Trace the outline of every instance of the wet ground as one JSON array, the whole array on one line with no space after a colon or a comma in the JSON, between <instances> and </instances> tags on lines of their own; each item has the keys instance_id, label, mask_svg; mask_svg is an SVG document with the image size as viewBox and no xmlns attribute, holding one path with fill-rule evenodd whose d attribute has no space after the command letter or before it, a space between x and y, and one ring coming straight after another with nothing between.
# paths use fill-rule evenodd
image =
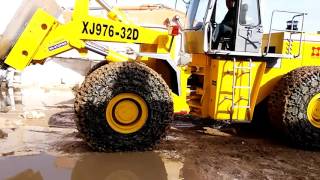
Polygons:
<instances>
[{"instance_id":1,"label":"wet ground","mask_svg":"<svg viewBox=\"0 0 320 180\"><path fill-rule=\"evenodd\" d=\"M75 117L71 103L57 106L48 107L44 109L26 112L21 110L24 109L19 105L16 112L0 113L0 179L23 180L57 180L81 180L118 179L123 180L178 179L194 180L203 179L319 179L320 171L320 152L300 150L289 146L273 135L260 133L244 126L236 127L222 127L218 125L213 128L202 128L196 127L188 128L190 124L178 123L173 124L166 138L151 152L119 153L95 153L79 138L73 122Z\"/></svg>"},{"instance_id":2,"label":"wet ground","mask_svg":"<svg viewBox=\"0 0 320 180\"><path fill-rule=\"evenodd\" d=\"M75 180L103 180L108 179L112 180L116 179L133 180L148 179L163 180L168 178L173 179L179 179L179 173L178 169L182 167L181 163L172 161L168 162L162 159L159 153L151 152L146 152L142 153L136 152L134 153L115 153L111 154L95 153L90 153L74 156L67 156L51 155L43 153L38 155L18 157L7 157L0 159L1 171L1 178L6 178L12 180L58 180L56 179L62 180L66 179Z\"/></svg>"}]
</instances>

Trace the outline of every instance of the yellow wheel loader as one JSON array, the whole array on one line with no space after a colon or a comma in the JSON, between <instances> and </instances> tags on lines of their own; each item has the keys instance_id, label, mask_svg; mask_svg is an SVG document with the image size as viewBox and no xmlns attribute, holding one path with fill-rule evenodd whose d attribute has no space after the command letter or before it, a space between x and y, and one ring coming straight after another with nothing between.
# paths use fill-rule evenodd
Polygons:
<instances>
[{"instance_id":1,"label":"yellow wheel loader","mask_svg":"<svg viewBox=\"0 0 320 180\"><path fill-rule=\"evenodd\" d=\"M75 111L78 117L76 121L77 127L84 140L96 151L117 150L144 150L150 148L164 136L173 117L174 112L188 112L199 117L235 123L246 123L251 122L256 105L268 98L268 110L271 121L291 142L306 147L320 147L320 141L320 94L320 60L320 36L303 33L304 13L281 11L273 11L272 20L283 13L293 15L285 30L275 29L271 24L269 34L263 34L259 0L232 0L232 26L227 33L223 20L219 15L224 13L220 7L226 0L190 0L184 28L178 18L174 18L168 25L167 29L143 27L130 22L120 10L111 6L104 0L95 0L107 11L108 19L89 15L89 0L76 0L71 21L63 23L59 22L56 17L59 11L46 3L34 1L32 7L20 21L11 23L0 42L0 56L6 64L18 70L22 70L31 63L43 63L46 58L54 56L74 48L82 53L91 51L105 57L106 61L99 64L91 70L77 93L75 103ZM140 44L140 49L135 60L127 56L116 52L110 47L105 46L100 42L110 42ZM25 5L20 11L26 11ZM297 20L302 24L298 28Z\"/></svg>"}]
</instances>

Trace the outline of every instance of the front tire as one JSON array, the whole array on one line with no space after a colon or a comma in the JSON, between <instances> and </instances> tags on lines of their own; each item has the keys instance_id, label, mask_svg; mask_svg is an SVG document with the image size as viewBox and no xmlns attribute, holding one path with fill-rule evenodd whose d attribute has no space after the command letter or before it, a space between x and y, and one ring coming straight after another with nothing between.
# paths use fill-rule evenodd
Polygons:
<instances>
[{"instance_id":1,"label":"front tire","mask_svg":"<svg viewBox=\"0 0 320 180\"><path fill-rule=\"evenodd\" d=\"M279 82L277 87L273 91L269 98L268 106L269 116L272 124L277 130L286 135L287 138L293 143L298 146L306 148L320 148L320 76L320 67L303 67L293 71L284 76Z\"/></svg>"},{"instance_id":2,"label":"front tire","mask_svg":"<svg viewBox=\"0 0 320 180\"><path fill-rule=\"evenodd\" d=\"M173 116L173 103L170 95L170 91L164 80L154 71L142 63L128 62L123 63L114 63L102 66L93 72L87 77L76 95L75 105L75 109L78 119L76 122L78 129L87 143L95 150L100 151L108 151L106 150L121 151L145 150L150 148L164 136Z\"/></svg>"},{"instance_id":3,"label":"front tire","mask_svg":"<svg viewBox=\"0 0 320 180\"><path fill-rule=\"evenodd\" d=\"M104 60L105 61L101 61L96 64L93 66L91 68L87 73L86 76L88 76L97 69L109 63L108 61Z\"/></svg>"}]
</instances>

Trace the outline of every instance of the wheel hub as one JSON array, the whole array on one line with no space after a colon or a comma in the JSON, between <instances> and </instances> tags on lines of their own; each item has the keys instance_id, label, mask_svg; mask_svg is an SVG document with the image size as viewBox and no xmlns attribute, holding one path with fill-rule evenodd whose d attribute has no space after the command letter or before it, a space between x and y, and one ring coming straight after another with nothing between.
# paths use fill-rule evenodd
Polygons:
<instances>
[{"instance_id":1,"label":"wheel hub","mask_svg":"<svg viewBox=\"0 0 320 180\"><path fill-rule=\"evenodd\" d=\"M309 122L314 126L318 128L320 128L320 93L316 95L310 100L308 107L307 112Z\"/></svg>"},{"instance_id":2,"label":"wheel hub","mask_svg":"<svg viewBox=\"0 0 320 180\"><path fill-rule=\"evenodd\" d=\"M115 107L114 109L115 119L119 121L120 123L125 124L130 124L134 122L138 118L141 107L139 110L139 104L138 104L130 99L128 99L126 100L120 101Z\"/></svg>"},{"instance_id":3,"label":"wheel hub","mask_svg":"<svg viewBox=\"0 0 320 180\"><path fill-rule=\"evenodd\" d=\"M139 95L132 93L122 93L112 98L108 104L106 110L106 119L111 128L117 132L124 134L134 133L141 129L147 120L148 118L148 108L146 103Z\"/></svg>"}]
</instances>

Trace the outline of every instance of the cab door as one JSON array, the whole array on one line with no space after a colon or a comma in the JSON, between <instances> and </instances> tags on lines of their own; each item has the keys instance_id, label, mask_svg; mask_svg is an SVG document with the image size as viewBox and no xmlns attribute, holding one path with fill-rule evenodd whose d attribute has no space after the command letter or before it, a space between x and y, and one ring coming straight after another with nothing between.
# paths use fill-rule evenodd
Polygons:
<instances>
[{"instance_id":1,"label":"cab door","mask_svg":"<svg viewBox=\"0 0 320 180\"><path fill-rule=\"evenodd\" d=\"M263 34L263 29L261 21L260 10L260 0L239 0L238 5L239 5L237 30L236 37L235 51L246 52L251 52L255 53L260 52Z\"/></svg>"}]
</instances>

